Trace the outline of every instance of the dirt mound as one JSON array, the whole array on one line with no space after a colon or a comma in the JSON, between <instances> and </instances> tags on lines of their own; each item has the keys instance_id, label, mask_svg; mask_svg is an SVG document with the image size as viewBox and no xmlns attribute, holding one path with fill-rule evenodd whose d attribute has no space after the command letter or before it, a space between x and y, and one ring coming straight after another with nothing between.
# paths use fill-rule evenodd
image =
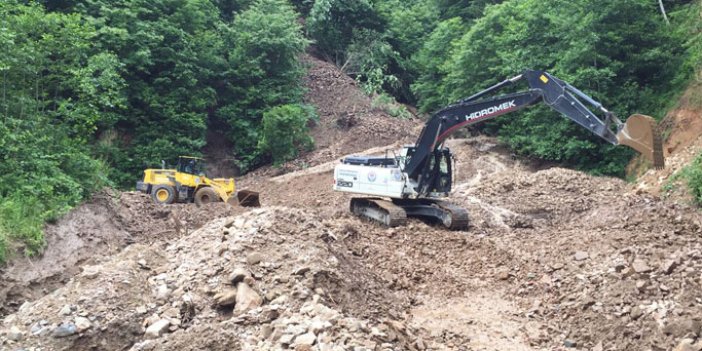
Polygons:
<instances>
[{"instance_id":1,"label":"dirt mound","mask_svg":"<svg viewBox=\"0 0 702 351\"><path fill-rule=\"evenodd\" d=\"M64 287L23 308L5 319L7 337L14 340L13 347L50 347L57 350L84 350L98 348L143 350L208 349L275 349L316 345L319 349L360 348L370 350L379 347L412 350L425 344L401 320L409 305L409 297L402 292L385 289L383 280L359 262L359 258L343 242L343 237L357 235L354 228L338 221L326 221L311 213L284 208L269 208L250 212L237 217L218 220L168 245L164 249L140 244L130 246L121 253L101 264L87 267Z\"/></svg>"},{"instance_id":2,"label":"dirt mound","mask_svg":"<svg viewBox=\"0 0 702 351\"><path fill-rule=\"evenodd\" d=\"M409 120L393 117L381 109L373 106L372 99L357 86L357 82L339 70L335 65L318 59L308 55L303 58L303 62L309 67L304 82L307 92L304 99L306 103L315 106L320 120L311 126L311 135L315 142L315 149L290 162L284 164L278 169L263 167L249 176L269 176L304 169L337 159L341 157L375 147L397 144L397 148L403 144L415 142L423 123L415 118Z\"/></svg>"},{"instance_id":3,"label":"dirt mound","mask_svg":"<svg viewBox=\"0 0 702 351\"><path fill-rule=\"evenodd\" d=\"M133 192L121 193L105 191L72 211L57 222L46 226L45 233L47 243L45 251L39 256L31 259L19 258L0 270L0 316L13 312L24 302L34 300L63 285L80 270L81 265L99 262L122 250L126 246L133 243L145 243L164 242L176 237L188 234L213 219L231 215L231 209L223 203L197 207L191 204L181 204L166 206L155 205L147 195Z\"/></svg>"}]
</instances>

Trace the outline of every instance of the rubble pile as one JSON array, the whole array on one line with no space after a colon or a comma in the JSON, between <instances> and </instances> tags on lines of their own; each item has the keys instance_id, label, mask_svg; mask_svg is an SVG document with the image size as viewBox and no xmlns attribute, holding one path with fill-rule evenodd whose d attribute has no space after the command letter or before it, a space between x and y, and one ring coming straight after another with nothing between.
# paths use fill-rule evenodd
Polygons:
<instances>
[{"instance_id":1,"label":"rubble pile","mask_svg":"<svg viewBox=\"0 0 702 351\"><path fill-rule=\"evenodd\" d=\"M71 350L97 348L145 350L230 349L236 344L241 349L258 350L286 348L328 350L424 349L427 345L402 321L410 299L405 293L386 290L377 276L356 262L354 255L340 239L351 234L346 227L337 225L304 211L273 207L214 221L199 230L171 243L162 250L152 245L134 244L105 263L83 267L83 271L62 288L30 304L23 305L17 313L4 318L1 345L8 345L13 349L37 350L45 348Z\"/></svg>"}]
</instances>

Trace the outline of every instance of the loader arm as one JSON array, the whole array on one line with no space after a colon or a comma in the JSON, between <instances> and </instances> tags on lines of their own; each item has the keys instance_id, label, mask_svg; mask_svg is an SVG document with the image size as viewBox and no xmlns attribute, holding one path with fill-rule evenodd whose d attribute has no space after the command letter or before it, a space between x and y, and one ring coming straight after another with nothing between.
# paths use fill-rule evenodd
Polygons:
<instances>
[{"instance_id":1,"label":"loader arm","mask_svg":"<svg viewBox=\"0 0 702 351\"><path fill-rule=\"evenodd\" d=\"M654 122L652 118L641 115L633 115L631 123L624 124L611 112L606 109L598 102L571 85L542 71L526 70L523 74L510 78L443 109L435 113L426 124L415 145L413 153L403 169L410 179L418 180L417 192L424 193L421 179L430 179L432 170L429 161L449 135L460 128L488 120L542 102L601 138L614 145L624 144L640 152L653 161L655 167L661 169L664 165L661 142L654 128ZM486 95L525 79L530 87L527 91L485 98ZM580 99L599 111L605 118L600 118L589 109Z\"/></svg>"}]
</instances>

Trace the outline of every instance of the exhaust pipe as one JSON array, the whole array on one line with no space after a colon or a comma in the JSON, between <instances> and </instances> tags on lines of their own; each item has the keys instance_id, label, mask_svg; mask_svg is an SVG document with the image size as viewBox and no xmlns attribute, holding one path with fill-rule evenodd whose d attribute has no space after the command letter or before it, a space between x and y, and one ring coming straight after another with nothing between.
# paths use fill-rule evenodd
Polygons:
<instances>
[{"instance_id":1,"label":"exhaust pipe","mask_svg":"<svg viewBox=\"0 0 702 351\"><path fill-rule=\"evenodd\" d=\"M655 119L649 116L638 114L633 114L625 122L623 126L619 131L616 136L619 144L628 146L641 153L645 157L653 162L654 169L663 169L665 165L661 136L657 128Z\"/></svg>"}]
</instances>

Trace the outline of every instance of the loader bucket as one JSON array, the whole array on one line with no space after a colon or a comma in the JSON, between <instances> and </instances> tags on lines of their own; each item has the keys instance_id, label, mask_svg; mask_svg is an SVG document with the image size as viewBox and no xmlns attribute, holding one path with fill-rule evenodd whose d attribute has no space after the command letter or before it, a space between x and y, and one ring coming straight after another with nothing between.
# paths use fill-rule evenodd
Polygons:
<instances>
[{"instance_id":1,"label":"loader bucket","mask_svg":"<svg viewBox=\"0 0 702 351\"><path fill-rule=\"evenodd\" d=\"M260 207L261 205L259 201L259 193L254 191L246 190L239 190L235 197L231 197L229 201L230 203L233 201L240 206L245 207Z\"/></svg>"},{"instance_id":2,"label":"loader bucket","mask_svg":"<svg viewBox=\"0 0 702 351\"><path fill-rule=\"evenodd\" d=\"M653 166L657 169L661 169L665 167L663 154L662 139L656 127L656 122L652 117L639 114L634 114L629 117L624 124L624 126L617 134L617 139L620 144L628 146L636 150L653 162Z\"/></svg>"}]
</instances>

